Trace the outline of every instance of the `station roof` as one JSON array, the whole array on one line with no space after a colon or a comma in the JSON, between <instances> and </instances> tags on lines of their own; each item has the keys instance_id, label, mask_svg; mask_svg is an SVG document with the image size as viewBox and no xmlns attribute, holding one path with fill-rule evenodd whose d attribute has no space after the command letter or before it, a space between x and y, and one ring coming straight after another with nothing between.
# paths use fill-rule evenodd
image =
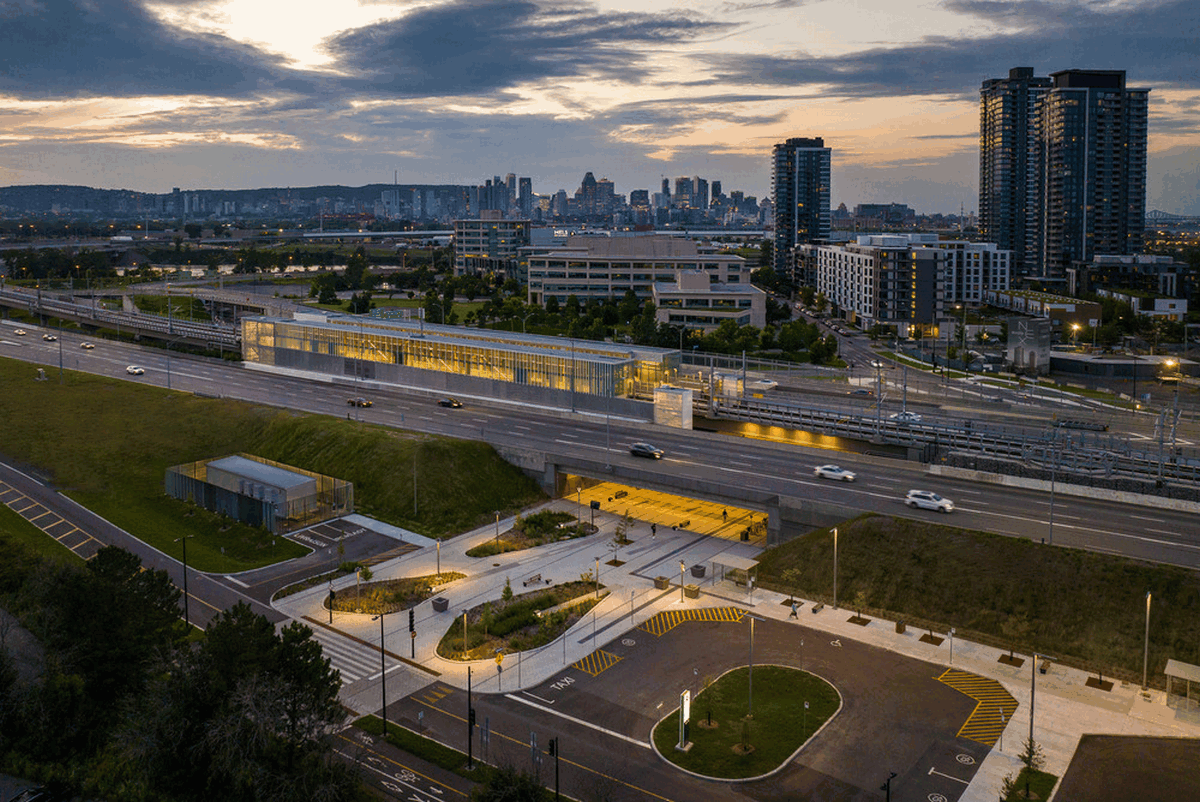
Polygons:
<instances>
[{"instance_id":1,"label":"station roof","mask_svg":"<svg viewBox=\"0 0 1200 802\"><path fill-rule=\"evenodd\" d=\"M314 481L312 477L304 474L259 462L242 456L235 455L214 460L207 463L208 468L214 467L262 484L282 489L298 487Z\"/></svg>"}]
</instances>

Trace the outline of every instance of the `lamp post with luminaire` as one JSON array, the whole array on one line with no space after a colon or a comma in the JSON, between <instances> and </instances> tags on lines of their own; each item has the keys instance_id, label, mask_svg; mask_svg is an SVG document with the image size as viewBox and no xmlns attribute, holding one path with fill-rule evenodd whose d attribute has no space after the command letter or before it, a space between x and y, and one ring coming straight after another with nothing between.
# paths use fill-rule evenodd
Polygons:
<instances>
[{"instance_id":1,"label":"lamp post with luminaire","mask_svg":"<svg viewBox=\"0 0 1200 802\"><path fill-rule=\"evenodd\" d=\"M387 737L386 683L385 644L384 621L385 613L381 613L370 619L373 621L378 619L380 623L380 646L382 706L381 710L383 735Z\"/></svg>"}]
</instances>

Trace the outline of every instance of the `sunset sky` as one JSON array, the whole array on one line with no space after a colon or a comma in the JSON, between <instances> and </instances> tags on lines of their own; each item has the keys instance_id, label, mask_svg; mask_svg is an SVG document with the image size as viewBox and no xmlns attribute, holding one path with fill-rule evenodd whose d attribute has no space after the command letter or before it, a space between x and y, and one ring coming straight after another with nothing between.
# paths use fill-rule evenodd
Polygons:
<instances>
[{"instance_id":1,"label":"sunset sky","mask_svg":"<svg viewBox=\"0 0 1200 802\"><path fill-rule=\"evenodd\" d=\"M1194 0L1083 2L1076 0L827 0L524 0L203 0L0 0L0 185L58 183L152 191L391 182L474 184L509 172L532 177L535 193L574 192L586 170L613 180L619 193L657 188L662 176L699 175L760 197L770 194L770 146L791 136L822 136L833 151L833 203L903 202L924 213L978 208L978 86L1016 66L1033 66L1039 75L1070 68L1125 69L1129 86L1151 87L1148 209L1200 215L1200 4Z\"/></svg>"}]
</instances>

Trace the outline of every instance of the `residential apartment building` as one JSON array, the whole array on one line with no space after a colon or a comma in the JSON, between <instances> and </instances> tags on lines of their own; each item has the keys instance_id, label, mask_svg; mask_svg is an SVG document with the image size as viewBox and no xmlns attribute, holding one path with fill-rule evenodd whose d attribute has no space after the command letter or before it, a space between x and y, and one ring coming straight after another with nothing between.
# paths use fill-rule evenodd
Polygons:
<instances>
[{"instance_id":1,"label":"residential apartment building","mask_svg":"<svg viewBox=\"0 0 1200 802\"><path fill-rule=\"evenodd\" d=\"M1135 254L1143 248L1147 139L1148 89L1126 88L1124 70L1064 70L1045 77L1034 76L1032 68L1014 68L1007 79L986 80L981 87L980 126L980 230L988 240L1016 253L1015 275L1062 278L1072 262L1087 262L1096 254Z\"/></svg>"},{"instance_id":2,"label":"residential apartment building","mask_svg":"<svg viewBox=\"0 0 1200 802\"><path fill-rule=\"evenodd\" d=\"M934 234L888 234L884 235L860 235L852 243L801 246L797 248L797 272L815 273L815 288L824 294L838 314L858 321L863 325L934 326L958 304L982 304L989 289L1005 290L1009 288L1011 251L999 249L995 244L940 239Z\"/></svg>"},{"instance_id":3,"label":"residential apartment building","mask_svg":"<svg viewBox=\"0 0 1200 802\"><path fill-rule=\"evenodd\" d=\"M712 284L750 285L751 267L739 256L702 251L692 239L662 235L620 236L583 235L569 237L565 245L528 256L528 303L543 304L552 296L562 303L572 294L581 301L619 299L630 289L641 299L652 299L655 282L674 284L680 271L702 271Z\"/></svg>"},{"instance_id":4,"label":"residential apartment building","mask_svg":"<svg viewBox=\"0 0 1200 802\"><path fill-rule=\"evenodd\" d=\"M1104 254L1094 256L1090 262L1075 262L1067 269L1067 288L1070 295L1081 296L1091 294L1102 288L1130 290L1139 293L1175 298L1190 299L1195 286L1187 263L1176 262L1172 256L1147 254L1127 255L1114 255Z\"/></svg>"},{"instance_id":5,"label":"residential apartment building","mask_svg":"<svg viewBox=\"0 0 1200 802\"><path fill-rule=\"evenodd\" d=\"M679 270L675 282L654 282L652 296L656 309L656 319L658 323L712 332L728 319L739 325L747 325L762 328L766 326L766 293L748 283L729 284L710 281L710 274L702 270Z\"/></svg>"},{"instance_id":6,"label":"residential apartment building","mask_svg":"<svg viewBox=\"0 0 1200 802\"><path fill-rule=\"evenodd\" d=\"M491 214L482 213L483 219L454 220L455 275L501 272L507 277L520 279L522 271L517 259L519 249L530 243L531 220L501 220L501 212L497 210Z\"/></svg>"},{"instance_id":7,"label":"residential apartment building","mask_svg":"<svg viewBox=\"0 0 1200 802\"><path fill-rule=\"evenodd\" d=\"M1015 272L1022 274L1028 256L1036 255L1038 248L1034 234L1036 228L1029 225L1028 216L1036 211L1038 154L1037 142L1031 127L1037 96L1052 85L1050 77L1035 77L1033 68L1019 67L1010 70L1008 78L988 79L981 87L979 140L980 152L979 229L985 239L1013 252Z\"/></svg>"},{"instance_id":8,"label":"residential apartment building","mask_svg":"<svg viewBox=\"0 0 1200 802\"><path fill-rule=\"evenodd\" d=\"M1148 101L1149 89L1126 88L1124 70L1069 70L1052 73L1053 87L1039 94L1036 103L1036 121L1040 164L1038 193L1040 260L1042 275L1061 277L1073 261L1087 261L1097 254L1135 254L1143 249L1145 213Z\"/></svg>"},{"instance_id":9,"label":"residential apartment building","mask_svg":"<svg viewBox=\"0 0 1200 802\"><path fill-rule=\"evenodd\" d=\"M774 270L781 275L788 273L793 247L799 244L828 239L831 229L830 206L831 150L825 147L823 139L819 138L790 138L786 142L775 145L773 153L772 188L772 206L774 214Z\"/></svg>"}]
</instances>

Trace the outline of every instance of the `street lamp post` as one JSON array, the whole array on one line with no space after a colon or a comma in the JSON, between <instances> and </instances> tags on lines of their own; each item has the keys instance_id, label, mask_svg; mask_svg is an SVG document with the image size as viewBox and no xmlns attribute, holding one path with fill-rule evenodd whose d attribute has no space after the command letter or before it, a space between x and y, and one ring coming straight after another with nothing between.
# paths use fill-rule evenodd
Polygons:
<instances>
[{"instance_id":1,"label":"street lamp post","mask_svg":"<svg viewBox=\"0 0 1200 802\"><path fill-rule=\"evenodd\" d=\"M1072 344L1073 348L1077 346L1077 335L1081 327L1078 323L1071 324L1072 336Z\"/></svg>"},{"instance_id":2,"label":"street lamp post","mask_svg":"<svg viewBox=\"0 0 1200 802\"><path fill-rule=\"evenodd\" d=\"M756 621L764 621L765 619L748 613L746 617L750 620L750 634L749 651L748 674L748 711L747 718L752 718L753 713L752 704L752 685L753 663L754 625Z\"/></svg>"},{"instance_id":3,"label":"street lamp post","mask_svg":"<svg viewBox=\"0 0 1200 802\"><path fill-rule=\"evenodd\" d=\"M1152 595L1148 590L1145 597L1146 605L1146 616L1144 650L1143 677L1142 687L1143 691L1148 689L1148 652L1149 624Z\"/></svg>"},{"instance_id":4,"label":"street lamp post","mask_svg":"<svg viewBox=\"0 0 1200 802\"><path fill-rule=\"evenodd\" d=\"M382 731L385 738L387 737L386 684L385 644L384 621L385 612L372 617L372 621L378 619L380 623L380 647L381 669L382 717Z\"/></svg>"},{"instance_id":5,"label":"street lamp post","mask_svg":"<svg viewBox=\"0 0 1200 802\"><path fill-rule=\"evenodd\" d=\"M182 543L183 589L185 608L185 623L190 623L189 599L187 577L187 567L186 544L187 540L195 535L185 535L173 541Z\"/></svg>"},{"instance_id":6,"label":"street lamp post","mask_svg":"<svg viewBox=\"0 0 1200 802\"><path fill-rule=\"evenodd\" d=\"M838 566L838 531L836 527L833 528L834 557L833 580L833 609L837 610L837 588Z\"/></svg>"},{"instance_id":7,"label":"street lamp post","mask_svg":"<svg viewBox=\"0 0 1200 802\"><path fill-rule=\"evenodd\" d=\"M681 604L684 603L684 584L685 564L683 560L680 560L679 566L681 577L680 586L681 596L680 598Z\"/></svg>"},{"instance_id":8,"label":"street lamp post","mask_svg":"<svg viewBox=\"0 0 1200 802\"><path fill-rule=\"evenodd\" d=\"M499 542L499 528L500 512L496 510L495 515L495 540L498 545Z\"/></svg>"}]
</instances>

